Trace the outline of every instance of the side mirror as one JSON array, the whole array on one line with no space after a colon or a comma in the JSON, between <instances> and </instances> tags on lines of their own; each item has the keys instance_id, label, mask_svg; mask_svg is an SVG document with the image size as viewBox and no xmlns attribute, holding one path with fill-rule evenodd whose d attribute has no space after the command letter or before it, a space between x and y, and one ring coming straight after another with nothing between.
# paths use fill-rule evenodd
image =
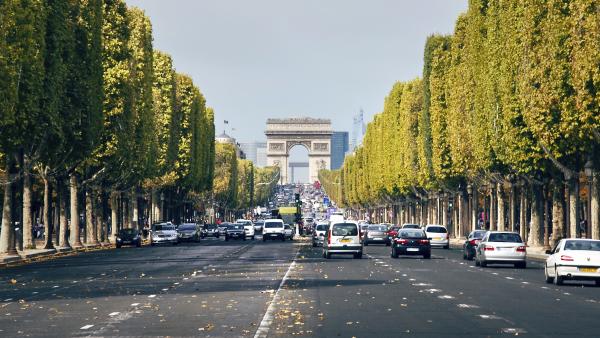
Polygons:
<instances>
[{"instance_id":1,"label":"side mirror","mask_svg":"<svg viewBox=\"0 0 600 338\"><path fill-rule=\"evenodd\" d=\"M427 239L431 241L432 239L433 238L429 238Z\"/></svg>"},{"instance_id":2,"label":"side mirror","mask_svg":"<svg viewBox=\"0 0 600 338\"><path fill-rule=\"evenodd\" d=\"M545 254L552 254L552 250L547 250L546 249Z\"/></svg>"}]
</instances>

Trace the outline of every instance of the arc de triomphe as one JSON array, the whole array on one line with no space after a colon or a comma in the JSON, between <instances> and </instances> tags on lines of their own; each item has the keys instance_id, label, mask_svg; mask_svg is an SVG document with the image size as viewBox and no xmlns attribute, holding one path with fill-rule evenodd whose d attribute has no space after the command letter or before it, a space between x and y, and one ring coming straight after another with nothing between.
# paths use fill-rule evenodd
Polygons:
<instances>
[{"instance_id":1,"label":"arc de triomphe","mask_svg":"<svg viewBox=\"0 0 600 338\"><path fill-rule=\"evenodd\" d=\"M268 119L266 132L267 140L267 164L270 166L278 166L280 169L280 184L285 184L290 183L288 173L289 153L292 148L297 145L302 145L308 150L309 156L309 180L311 183L318 180L318 171L322 169L330 169L331 163L331 138L332 134L331 121L327 119L301 118L290 118L286 119Z\"/></svg>"}]
</instances>

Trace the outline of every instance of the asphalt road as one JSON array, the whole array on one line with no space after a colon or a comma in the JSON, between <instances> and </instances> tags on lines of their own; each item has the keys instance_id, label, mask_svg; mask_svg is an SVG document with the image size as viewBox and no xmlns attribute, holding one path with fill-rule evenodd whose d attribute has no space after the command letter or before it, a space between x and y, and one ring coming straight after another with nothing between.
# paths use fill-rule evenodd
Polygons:
<instances>
[{"instance_id":1,"label":"asphalt road","mask_svg":"<svg viewBox=\"0 0 600 338\"><path fill-rule=\"evenodd\" d=\"M278 337L301 336L330 337L389 337L406 336L429 337L449 336L464 337L512 336L551 337L600 336L600 288L588 283L571 283L558 287L544 283L541 263L531 261L525 270L501 266L485 268L475 267L473 262L463 261L460 252L453 250L434 250L431 261L418 258L390 259L388 246L367 246L362 260L340 255L328 260L321 258L321 249L299 242L225 241L210 239L199 243L157 247L130 248L95 252L0 270L0 337L170 336L175 337Z\"/></svg>"}]
</instances>

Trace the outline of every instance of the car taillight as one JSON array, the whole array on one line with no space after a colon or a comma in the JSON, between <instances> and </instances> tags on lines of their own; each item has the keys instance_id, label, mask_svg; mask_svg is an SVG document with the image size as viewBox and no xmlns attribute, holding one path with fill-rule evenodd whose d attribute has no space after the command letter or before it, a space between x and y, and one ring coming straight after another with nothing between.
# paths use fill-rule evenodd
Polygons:
<instances>
[{"instance_id":1,"label":"car taillight","mask_svg":"<svg viewBox=\"0 0 600 338\"><path fill-rule=\"evenodd\" d=\"M429 240L419 240L420 245L421 244L425 244L423 245L429 244Z\"/></svg>"},{"instance_id":2,"label":"car taillight","mask_svg":"<svg viewBox=\"0 0 600 338\"><path fill-rule=\"evenodd\" d=\"M571 256L563 255L562 255L560 259L563 261L574 261L574 260Z\"/></svg>"},{"instance_id":3,"label":"car taillight","mask_svg":"<svg viewBox=\"0 0 600 338\"><path fill-rule=\"evenodd\" d=\"M408 244L408 240L404 239L398 239L397 238L396 243L403 245L404 245Z\"/></svg>"},{"instance_id":4,"label":"car taillight","mask_svg":"<svg viewBox=\"0 0 600 338\"><path fill-rule=\"evenodd\" d=\"M482 249L484 249L484 251L493 251L496 249L492 246L486 246Z\"/></svg>"},{"instance_id":5,"label":"car taillight","mask_svg":"<svg viewBox=\"0 0 600 338\"><path fill-rule=\"evenodd\" d=\"M526 246L521 246L517 247L516 251L519 252L526 252Z\"/></svg>"}]
</instances>

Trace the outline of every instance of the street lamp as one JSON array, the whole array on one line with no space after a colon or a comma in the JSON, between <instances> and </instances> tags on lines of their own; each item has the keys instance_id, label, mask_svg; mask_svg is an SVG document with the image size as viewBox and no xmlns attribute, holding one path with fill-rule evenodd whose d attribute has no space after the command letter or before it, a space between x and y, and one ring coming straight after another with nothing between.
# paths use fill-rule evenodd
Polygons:
<instances>
[{"instance_id":1,"label":"street lamp","mask_svg":"<svg viewBox=\"0 0 600 338\"><path fill-rule=\"evenodd\" d=\"M588 185L587 200L586 228L586 238L591 238L591 214L592 194L593 166L593 162L589 159L584 166L584 172L586 176Z\"/></svg>"}]
</instances>

